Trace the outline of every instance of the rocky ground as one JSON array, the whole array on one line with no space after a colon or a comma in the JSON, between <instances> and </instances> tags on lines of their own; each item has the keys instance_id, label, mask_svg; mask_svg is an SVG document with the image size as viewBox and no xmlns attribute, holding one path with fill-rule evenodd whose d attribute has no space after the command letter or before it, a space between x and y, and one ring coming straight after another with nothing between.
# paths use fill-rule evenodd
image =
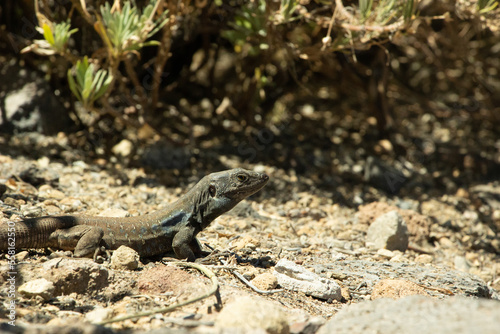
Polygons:
<instances>
[{"instance_id":1,"label":"rocky ground","mask_svg":"<svg viewBox=\"0 0 500 334\"><path fill-rule=\"evenodd\" d=\"M214 251L203 263L218 279L220 300L213 296L166 313L131 319L103 326L91 325L104 320L176 304L198 296L209 290L212 282L197 270L170 263L169 258L137 259L137 255L126 249L114 252L114 257L97 260L72 258L70 252L37 249L19 250L15 256L15 281L9 280L9 257L1 254L0 327L1 331L40 333L100 333L126 331L132 333L319 333L346 332L423 333L432 328L434 332L473 332L492 333L500 327L500 291L499 240L495 232L500 220L500 184L496 182L458 188L452 193L424 197L421 201L403 196L390 198L381 196L373 202L354 196L355 205L347 206L337 192L321 187L313 176L300 176L282 169L265 165L248 165L244 167L268 173L271 180L263 190L218 219L199 235L200 240ZM51 159L46 156L34 159L9 149L14 139L4 139L0 159L0 224L35 216L81 213L106 216L141 215L161 208L177 198L209 171L199 169L195 175L170 173L159 175L140 168L125 168L118 164L93 164L75 159ZM32 150L53 150L50 137L31 143ZM230 157L221 157L221 164L228 168L242 165ZM254 290L239 278L238 273L259 290ZM491 220L483 219L485 212Z\"/></svg>"}]
</instances>

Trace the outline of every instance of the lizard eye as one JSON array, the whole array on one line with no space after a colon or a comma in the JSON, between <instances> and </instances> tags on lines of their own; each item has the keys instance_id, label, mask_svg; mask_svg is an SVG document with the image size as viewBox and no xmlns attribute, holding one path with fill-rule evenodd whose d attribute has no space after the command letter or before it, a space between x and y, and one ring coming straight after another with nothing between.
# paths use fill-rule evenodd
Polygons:
<instances>
[{"instance_id":1,"label":"lizard eye","mask_svg":"<svg viewBox=\"0 0 500 334\"><path fill-rule=\"evenodd\" d=\"M209 189L209 193L211 197L215 197L216 193L216 189L214 185L210 185L208 191Z\"/></svg>"},{"instance_id":2,"label":"lizard eye","mask_svg":"<svg viewBox=\"0 0 500 334\"><path fill-rule=\"evenodd\" d=\"M238 181L243 182L244 182L249 178L244 174L238 174L237 177Z\"/></svg>"}]
</instances>

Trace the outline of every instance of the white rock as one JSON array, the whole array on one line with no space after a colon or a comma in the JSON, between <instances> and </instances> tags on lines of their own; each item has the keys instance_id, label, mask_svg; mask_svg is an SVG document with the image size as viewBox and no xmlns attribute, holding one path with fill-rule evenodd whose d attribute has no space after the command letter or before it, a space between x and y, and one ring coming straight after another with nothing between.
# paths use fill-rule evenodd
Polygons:
<instances>
[{"instance_id":1,"label":"white rock","mask_svg":"<svg viewBox=\"0 0 500 334\"><path fill-rule=\"evenodd\" d=\"M125 157L129 156L132 152L133 146L132 142L126 139L124 139L121 141L112 148L112 152L116 155L121 155L119 156Z\"/></svg>"},{"instance_id":2,"label":"white rock","mask_svg":"<svg viewBox=\"0 0 500 334\"><path fill-rule=\"evenodd\" d=\"M335 281L324 278L291 261L282 258L276 265L273 273L277 278L280 286L288 290L304 292L306 294L318 298L326 300L332 299L340 301L342 297L341 294L341 288Z\"/></svg>"},{"instance_id":3,"label":"white rock","mask_svg":"<svg viewBox=\"0 0 500 334\"><path fill-rule=\"evenodd\" d=\"M366 239L366 245L379 249L384 248L390 250L399 250L403 252L408 248L409 236L408 229L406 223L401 216L396 210L394 210L380 216L372 223L368 229Z\"/></svg>"},{"instance_id":4,"label":"white rock","mask_svg":"<svg viewBox=\"0 0 500 334\"><path fill-rule=\"evenodd\" d=\"M270 290L274 289L277 285L278 284L276 276L270 273L266 272L256 276L251 282L253 285L259 289L264 290Z\"/></svg>"},{"instance_id":5,"label":"white rock","mask_svg":"<svg viewBox=\"0 0 500 334\"><path fill-rule=\"evenodd\" d=\"M233 301L224 306L224 307L217 317L216 326L230 331L227 333L257 333L280 334L290 334L288 320L285 311L279 306L274 303L261 298L245 297L238 297ZM233 328L238 330L232 330Z\"/></svg>"},{"instance_id":6,"label":"white rock","mask_svg":"<svg viewBox=\"0 0 500 334\"><path fill-rule=\"evenodd\" d=\"M390 259L391 258L394 256L394 253L388 249L382 248L377 251L377 254Z\"/></svg>"},{"instance_id":7,"label":"white rock","mask_svg":"<svg viewBox=\"0 0 500 334\"><path fill-rule=\"evenodd\" d=\"M454 259L454 263L455 269L465 272L469 272L471 266L467 260L464 256L460 256L456 255Z\"/></svg>"},{"instance_id":8,"label":"white rock","mask_svg":"<svg viewBox=\"0 0 500 334\"><path fill-rule=\"evenodd\" d=\"M54 283L43 278L39 278L28 282L21 285L18 289L19 293L27 297L41 296L45 300L49 300L53 295L55 288Z\"/></svg>"},{"instance_id":9,"label":"white rock","mask_svg":"<svg viewBox=\"0 0 500 334\"><path fill-rule=\"evenodd\" d=\"M113 252L111 259L111 268L121 270L132 270L137 269L139 262L139 255L136 251L129 247L121 245L118 249Z\"/></svg>"},{"instance_id":10,"label":"white rock","mask_svg":"<svg viewBox=\"0 0 500 334\"><path fill-rule=\"evenodd\" d=\"M107 308L98 307L93 310L85 314L85 319L92 323L101 322L108 319L112 317L113 313L113 309Z\"/></svg>"}]
</instances>

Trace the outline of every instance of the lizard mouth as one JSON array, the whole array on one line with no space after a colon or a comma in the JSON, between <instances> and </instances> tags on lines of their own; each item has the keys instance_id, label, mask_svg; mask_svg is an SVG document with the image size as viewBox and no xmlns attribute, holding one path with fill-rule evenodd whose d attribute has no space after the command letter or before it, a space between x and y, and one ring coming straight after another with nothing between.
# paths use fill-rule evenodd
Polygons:
<instances>
[{"instance_id":1,"label":"lizard mouth","mask_svg":"<svg viewBox=\"0 0 500 334\"><path fill-rule=\"evenodd\" d=\"M258 173L258 175L252 177L250 181L246 183L241 185L229 194L232 197L241 197L243 198L252 195L257 192L265 186L269 180L269 175L262 173Z\"/></svg>"}]
</instances>

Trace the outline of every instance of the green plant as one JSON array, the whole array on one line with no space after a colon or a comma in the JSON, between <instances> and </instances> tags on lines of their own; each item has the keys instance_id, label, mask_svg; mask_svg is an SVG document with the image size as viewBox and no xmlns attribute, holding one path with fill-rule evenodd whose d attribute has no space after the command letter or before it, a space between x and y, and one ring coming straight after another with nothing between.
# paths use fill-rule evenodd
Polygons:
<instances>
[{"instance_id":1,"label":"green plant","mask_svg":"<svg viewBox=\"0 0 500 334\"><path fill-rule=\"evenodd\" d=\"M67 75L69 86L72 92L83 105L85 108L90 109L95 101L105 93L112 82L113 78L107 71L101 69L96 71L93 64L89 64L88 57L85 56L81 62L79 59L73 69L68 70Z\"/></svg>"},{"instance_id":2,"label":"green plant","mask_svg":"<svg viewBox=\"0 0 500 334\"><path fill-rule=\"evenodd\" d=\"M371 24L384 25L389 24L389 22L397 21L402 16L406 22L411 18L413 14L414 0L380 0L374 5L372 0L359 0L359 11L360 15L359 22L363 24L367 23Z\"/></svg>"},{"instance_id":3,"label":"green plant","mask_svg":"<svg viewBox=\"0 0 500 334\"><path fill-rule=\"evenodd\" d=\"M296 9L298 4L296 0L281 0L281 4L279 12L281 21L280 23L282 22L284 23L292 21L292 17Z\"/></svg>"},{"instance_id":4,"label":"green plant","mask_svg":"<svg viewBox=\"0 0 500 334\"><path fill-rule=\"evenodd\" d=\"M360 21L364 22L370 15L372 9L373 1L374 0L359 0L359 9L361 16L362 20Z\"/></svg>"},{"instance_id":5,"label":"green plant","mask_svg":"<svg viewBox=\"0 0 500 334\"><path fill-rule=\"evenodd\" d=\"M66 55L68 41L72 34L78 31L78 29L71 29L70 31L71 26L69 22L63 22L54 24L48 20L47 23L43 23L41 27L36 27L37 31L43 35L44 39L42 40L34 40L33 44L23 49L22 52L34 51L36 53L42 55L50 55L57 54Z\"/></svg>"},{"instance_id":6,"label":"green plant","mask_svg":"<svg viewBox=\"0 0 500 334\"><path fill-rule=\"evenodd\" d=\"M222 36L230 41L234 46L236 52L240 53L244 51L248 52L249 55L258 55L260 51L270 48L266 41L267 33L266 1L260 0L258 2L245 4L238 10L233 22L229 24L234 29L222 31Z\"/></svg>"},{"instance_id":7,"label":"green plant","mask_svg":"<svg viewBox=\"0 0 500 334\"><path fill-rule=\"evenodd\" d=\"M44 39L51 45L55 52L62 53L65 51L68 41L71 35L78 31L78 29L74 29L70 30L70 22L63 22L54 24L53 31L48 24L44 24L42 27Z\"/></svg>"},{"instance_id":8,"label":"green plant","mask_svg":"<svg viewBox=\"0 0 500 334\"><path fill-rule=\"evenodd\" d=\"M102 19L97 22L96 29L116 58L126 53L132 51L136 51L146 46L155 45L160 43L156 41L145 41L149 38L165 25L168 21L167 14L169 13L165 10L156 21L152 21L158 1L153 1L147 5L141 13L134 4L133 7L130 1L126 1L122 9L113 11L108 1L100 8Z\"/></svg>"},{"instance_id":9,"label":"green plant","mask_svg":"<svg viewBox=\"0 0 500 334\"><path fill-rule=\"evenodd\" d=\"M414 0L409 0L405 2L403 6L403 15L406 22L410 20L412 18L414 7Z\"/></svg>"},{"instance_id":10,"label":"green plant","mask_svg":"<svg viewBox=\"0 0 500 334\"><path fill-rule=\"evenodd\" d=\"M494 9L498 6L499 2L498 0L478 0L477 5L478 8L480 13L485 13L490 11Z\"/></svg>"}]
</instances>

